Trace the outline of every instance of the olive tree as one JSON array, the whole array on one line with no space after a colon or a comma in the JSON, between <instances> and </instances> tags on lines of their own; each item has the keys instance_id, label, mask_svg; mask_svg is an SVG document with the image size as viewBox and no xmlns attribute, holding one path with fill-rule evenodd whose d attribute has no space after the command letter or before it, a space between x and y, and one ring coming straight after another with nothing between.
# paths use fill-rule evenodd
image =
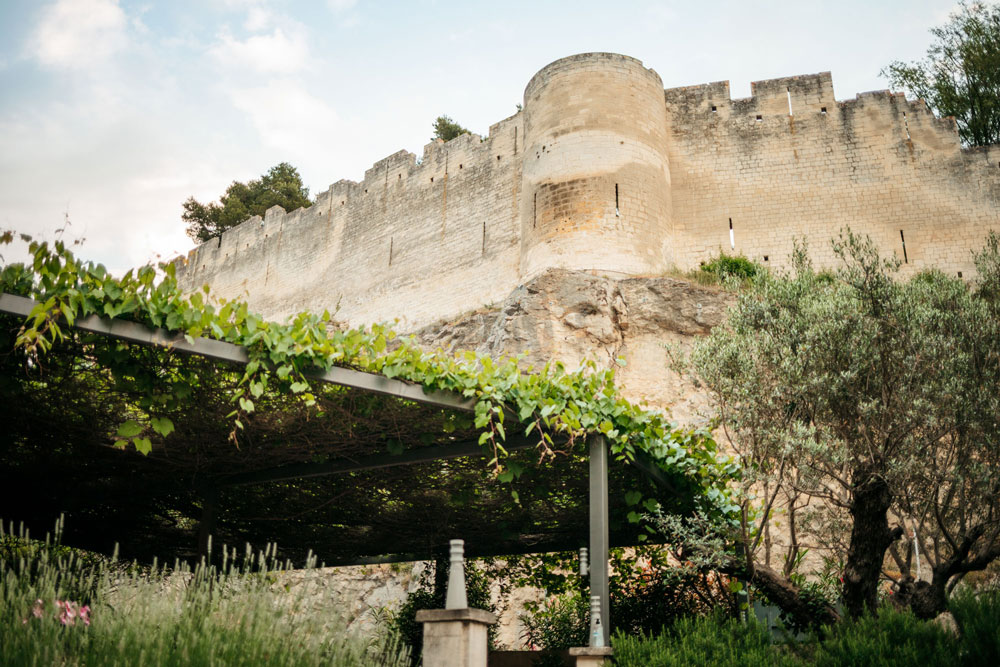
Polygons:
<instances>
[{"instance_id":1,"label":"olive tree","mask_svg":"<svg viewBox=\"0 0 1000 667\"><path fill-rule=\"evenodd\" d=\"M789 516L790 544L785 563L794 562L799 545L794 517L807 502L827 509L821 531L844 534L842 599L852 616L877 607L877 587L884 574L893 575L903 599L925 617L944 609L950 587L967 572L984 568L1000 555L1000 477L990 473L1000 462L1000 391L1000 255L995 234L976 258L980 276L974 287L938 272L924 272L905 282L897 277L898 260L881 258L872 242L846 231L834 245L843 265L834 274L814 271L804 249L798 248L790 275L762 276L740 296L726 323L713 331L694 352L694 367L715 400L723 428L743 461L748 492L740 547L749 564L760 558L775 508L783 505ZM912 541L916 539L931 567L930 580L919 584L913 576Z\"/></svg>"}]
</instances>

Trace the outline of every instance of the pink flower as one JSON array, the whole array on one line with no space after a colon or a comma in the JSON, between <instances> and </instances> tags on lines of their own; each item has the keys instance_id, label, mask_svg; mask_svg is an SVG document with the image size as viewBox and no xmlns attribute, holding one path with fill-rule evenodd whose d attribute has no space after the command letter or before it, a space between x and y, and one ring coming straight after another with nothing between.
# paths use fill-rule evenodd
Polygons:
<instances>
[{"instance_id":1,"label":"pink flower","mask_svg":"<svg viewBox=\"0 0 1000 667\"><path fill-rule=\"evenodd\" d=\"M76 612L71 601L62 601L56 600L56 606L62 608L62 612L59 617L60 622L64 625L75 625L75 620Z\"/></svg>"},{"instance_id":2,"label":"pink flower","mask_svg":"<svg viewBox=\"0 0 1000 667\"><path fill-rule=\"evenodd\" d=\"M57 599L53 602L56 609L55 619L65 626L74 626L78 617L86 627L90 625L90 614L91 610L88 604L77 607L76 603L69 600L62 601ZM33 606L30 616L23 619L21 624L26 625L29 621L31 616L40 619L44 618L44 602L38 598Z\"/></svg>"}]
</instances>

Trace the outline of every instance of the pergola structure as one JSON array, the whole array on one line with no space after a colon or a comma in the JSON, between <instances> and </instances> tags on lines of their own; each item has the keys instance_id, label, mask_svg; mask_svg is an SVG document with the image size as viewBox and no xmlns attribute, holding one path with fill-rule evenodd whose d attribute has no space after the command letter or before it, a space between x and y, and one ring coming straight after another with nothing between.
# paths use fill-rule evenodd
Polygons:
<instances>
[{"instance_id":1,"label":"pergola structure","mask_svg":"<svg viewBox=\"0 0 1000 667\"><path fill-rule=\"evenodd\" d=\"M598 432L587 435L587 458L564 455L544 465L537 465L537 436L526 436L513 415L508 420L506 445L511 463L523 462L524 474L510 485L498 484L483 459L484 449L471 418L474 402L458 394L425 392L419 385L343 367L309 374L319 386L315 409L286 396L263 397L257 412L232 443L226 416L233 406L221 396L239 374L233 369L249 361L245 348L204 337L195 340L133 322L92 316L76 319L71 333L33 368L13 353L13 334L37 303L24 297L0 293L0 420L0 501L5 519L24 519L38 534L61 512L68 513L66 543L105 552L117 541L127 557L194 557L206 548L209 535L227 543L276 542L294 558L312 549L327 564L401 561L435 557L451 538L464 538L471 557L590 548L590 590L602 600L603 628L608 628L608 547L637 543L638 527L625 520L624 483L635 479L635 466L610 466L606 440ZM115 425L123 419L138 386L154 386L181 368L199 378L184 406L170 413L176 432L155 442L148 456L110 447ZM676 501L674 481L641 452L634 462L651 494ZM124 355L132 369L127 378L110 378L97 361L106 354Z\"/></svg>"}]
</instances>

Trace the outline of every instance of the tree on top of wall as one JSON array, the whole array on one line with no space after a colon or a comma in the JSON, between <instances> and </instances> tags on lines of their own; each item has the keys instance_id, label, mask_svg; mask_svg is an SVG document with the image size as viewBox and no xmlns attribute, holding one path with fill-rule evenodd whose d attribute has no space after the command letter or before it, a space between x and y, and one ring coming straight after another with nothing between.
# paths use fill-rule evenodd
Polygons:
<instances>
[{"instance_id":1,"label":"tree on top of wall","mask_svg":"<svg viewBox=\"0 0 1000 667\"><path fill-rule=\"evenodd\" d=\"M929 48L925 60L909 63L894 61L880 72L891 85L901 87L912 95L924 100L930 108L941 116L952 116L956 119L961 139L966 145L981 146L1000 143L1000 6L980 3L967 4L962 2L946 24L930 30L935 40Z\"/></svg>"},{"instance_id":2,"label":"tree on top of wall","mask_svg":"<svg viewBox=\"0 0 1000 667\"><path fill-rule=\"evenodd\" d=\"M431 140L439 139L446 142L465 134L470 134L469 130L463 127L454 121L447 115L437 117L433 124L434 134Z\"/></svg>"},{"instance_id":3,"label":"tree on top of wall","mask_svg":"<svg viewBox=\"0 0 1000 667\"><path fill-rule=\"evenodd\" d=\"M182 219L188 223L187 234L194 240L203 242L219 236L225 231L256 215L263 216L267 209L275 205L280 205L287 211L310 206L309 189L303 185L301 177L296 168L283 161L258 178L245 183L234 181L216 203L203 204L192 197L184 202Z\"/></svg>"}]
</instances>

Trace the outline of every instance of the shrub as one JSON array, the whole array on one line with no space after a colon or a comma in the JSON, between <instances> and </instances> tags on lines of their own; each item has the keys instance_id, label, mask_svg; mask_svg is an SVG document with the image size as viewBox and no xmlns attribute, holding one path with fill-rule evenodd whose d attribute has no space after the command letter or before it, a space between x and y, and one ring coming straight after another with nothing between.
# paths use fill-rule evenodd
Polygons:
<instances>
[{"instance_id":1,"label":"shrub","mask_svg":"<svg viewBox=\"0 0 1000 667\"><path fill-rule=\"evenodd\" d=\"M652 634L684 617L710 615L714 613L721 615L737 616L739 603L729 588L731 580L716 573L703 574L693 569L676 567L656 567L624 577L616 577L611 593L611 613L615 629L625 634L638 635L643 633Z\"/></svg>"},{"instance_id":2,"label":"shrub","mask_svg":"<svg viewBox=\"0 0 1000 667\"><path fill-rule=\"evenodd\" d=\"M971 666L992 666L1000 665L1000 588L975 592L968 589L954 595L949 602L949 608L958 623L961 633L962 655L963 664Z\"/></svg>"},{"instance_id":3,"label":"shrub","mask_svg":"<svg viewBox=\"0 0 1000 667\"><path fill-rule=\"evenodd\" d=\"M552 651L587 645L589 640L589 601L579 590L564 594L551 596L541 603L528 607L528 612L519 616L524 628L521 637L525 645L533 649Z\"/></svg>"},{"instance_id":4,"label":"shrub","mask_svg":"<svg viewBox=\"0 0 1000 667\"><path fill-rule=\"evenodd\" d=\"M700 270L705 273L715 275L721 282L730 277L740 280L751 280L765 269L743 256L732 256L721 252L720 255L701 265Z\"/></svg>"},{"instance_id":5,"label":"shrub","mask_svg":"<svg viewBox=\"0 0 1000 667\"><path fill-rule=\"evenodd\" d=\"M614 648L613 664L625 667L678 667L692 665L710 665L714 667L756 667L761 665L776 666L801 664L795 657L786 654L772 645L769 633L754 621L746 622L716 614L711 616L681 618L656 636L644 634L630 636L618 633L613 637L612 644Z\"/></svg>"},{"instance_id":6,"label":"shrub","mask_svg":"<svg viewBox=\"0 0 1000 667\"><path fill-rule=\"evenodd\" d=\"M954 665L963 664L959 656L959 641L934 623L917 619L910 611L901 611L888 606L880 608L878 615L869 615L843 621L828 629L829 634L817 648L814 664L821 666L851 665L855 667L871 666Z\"/></svg>"},{"instance_id":7,"label":"shrub","mask_svg":"<svg viewBox=\"0 0 1000 667\"><path fill-rule=\"evenodd\" d=\"M834 626L825 628L822 640L815 636L802 644L774 645L769 633L754 621L748 623L716 613L710 616L680 618L660 632L629 635L619 629L613 639L615 665L634 666L710 665L716 667L747 665L816 665L820 667L837 667L841 665L883 667L921 665L932 667L955 665L992 667L1000 663L1000 590L992 589L984 591L967 590L952 597L950 607L960 628L961 635L957 638L933 622L917 619L911 612L888 606L881 608L878 614L845 620Z\"/></svg>"},{"instance_id":8,"label":"shrub","mask_svg":"<svg viewBox=\"0 0 1000 667\"><path fill-rule=\"evenodd\" d=\"M417 612L423 609L443 608L443 600L438 600L432 589L422 588L409 593L402 606L395 613L392 620L392 627L399 636L403 644L408 647L412 660L412 664L419 664L419 657L422 651L422 643L423 633L422 624L417 622L415 618Z\"/></svg>"}]
</instances>

